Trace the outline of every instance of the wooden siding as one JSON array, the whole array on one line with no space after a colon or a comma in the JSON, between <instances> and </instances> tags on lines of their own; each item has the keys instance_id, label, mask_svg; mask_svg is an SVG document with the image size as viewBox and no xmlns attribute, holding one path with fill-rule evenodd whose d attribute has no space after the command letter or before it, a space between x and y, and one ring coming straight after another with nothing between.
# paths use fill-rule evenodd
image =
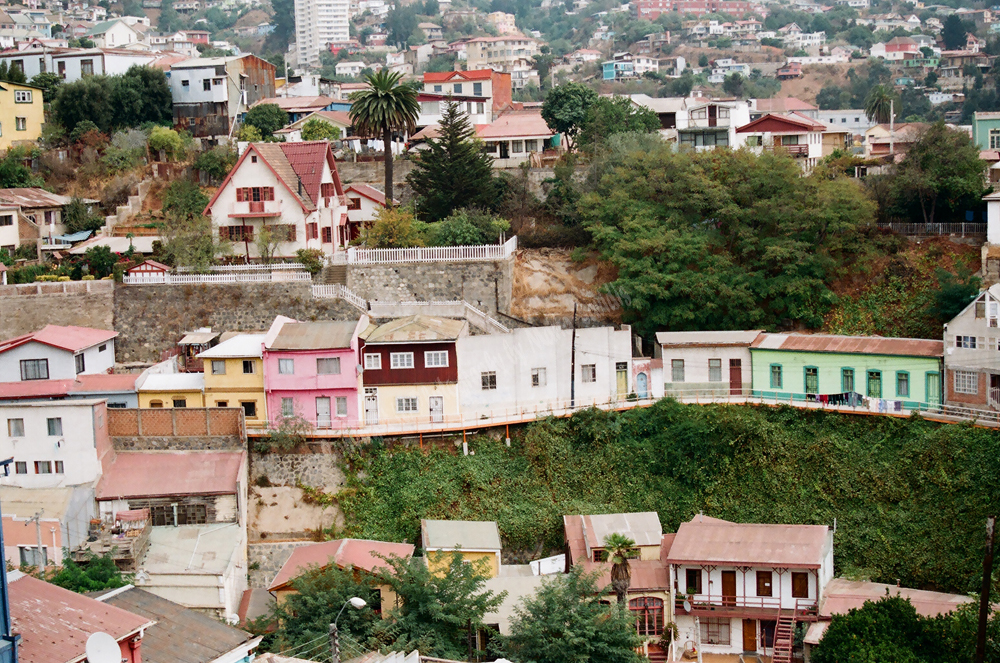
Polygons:
<instances>
[{"instance_id":1,"label":"wooden siding","mask_svg":"<svg viewBox=\"0 0 1000 663\"><path fill-rule=\"evenodd\" d=\"M361 346L361 364L365 365L364 354L379 353L381 357L381 370L364 369L363 380L365 386L424 384L447 383L457 383L458 377L456 345L454 341L437 343L407 343ZM448 351L448 367L438 368L426 368L424 363L426 351ZM414 369L391 369L391 353L412 352L414 356Z\"/></svg>"}]
</instances>

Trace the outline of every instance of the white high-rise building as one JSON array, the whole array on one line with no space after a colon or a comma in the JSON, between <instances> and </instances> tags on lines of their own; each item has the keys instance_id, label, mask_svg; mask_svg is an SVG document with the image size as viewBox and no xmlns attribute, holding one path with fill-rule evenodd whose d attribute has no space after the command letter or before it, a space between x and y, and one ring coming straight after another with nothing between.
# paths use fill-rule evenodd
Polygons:
<instances>
[{"instance_id":1,"label":"white high-rise building","mask_svg":"<svg viewBox=\"0 0 1000 663\"><path fill-rule=\"evenodd\" d=\"M318 68L320 64L319 54L328 48L330 43L342 43L350 40L349 28L350 0L295 0L296 36L299 66L303 68Z\"/></svg>"}]
</instances>

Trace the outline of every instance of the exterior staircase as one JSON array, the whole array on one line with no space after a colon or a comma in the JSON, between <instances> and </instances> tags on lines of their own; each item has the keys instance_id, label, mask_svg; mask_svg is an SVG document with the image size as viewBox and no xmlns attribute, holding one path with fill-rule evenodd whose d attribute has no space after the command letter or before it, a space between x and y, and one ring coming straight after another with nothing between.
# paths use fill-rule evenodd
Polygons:
<instances>
[{"instance_id":1,"label":"exterior staircase","mask_svg":"<svg viewBox=\"0 0 1000 663\"><path fill-rule=\"evenodd\" d=\"M321 274L321 283L329 285L347 285L347 265L343 264L332 264L324 267Z\"/></svg>"},{"instance_id":2,"label":"exterior staircase","mask_svg":"<svg viewBox=\"0 0 1000 663\"><path fill-rule=\"evenodd\" d=\"M794 611L789 614L784 614L779 611L774 635L772 663L792 663L795 627L796 620Z\"/></svg>"}]
</instances>

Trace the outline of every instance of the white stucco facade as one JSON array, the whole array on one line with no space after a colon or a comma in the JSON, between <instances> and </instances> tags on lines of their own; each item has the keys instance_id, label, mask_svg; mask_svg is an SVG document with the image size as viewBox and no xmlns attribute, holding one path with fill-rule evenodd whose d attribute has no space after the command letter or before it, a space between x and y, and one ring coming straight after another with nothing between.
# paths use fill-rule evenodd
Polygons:
<instances>
[{"instance_id":1,"label":"white stucco facade","mask_svg":"<svg viewBox=\"0 0 1000 663\"><path fill-rule=\"evenodd\" d=\"M0 354L0 382L11 382L22 381L21 361L46 359L48 367L48 379L73 379L77 375L75 358L77 354L83 354L84 370L79 374L94 374L107 373L114 365L114 340L112 339L75 353L34 341L30 341Z\"/></svg>"}]
</instances>

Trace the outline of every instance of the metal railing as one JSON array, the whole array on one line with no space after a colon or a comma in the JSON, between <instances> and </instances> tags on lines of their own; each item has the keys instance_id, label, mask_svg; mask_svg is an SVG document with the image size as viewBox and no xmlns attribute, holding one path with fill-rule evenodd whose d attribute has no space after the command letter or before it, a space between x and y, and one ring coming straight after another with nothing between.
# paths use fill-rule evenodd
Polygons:
<instances>
[{"instance_id":1,"label":"metal railing","mask_svg":"<svg viewBox=\"0 0 1000 663\"><path fill-rule=\"evenodd\" d=\"M987 231L987 223L960 222L956 223L913 223L883 222L877 224L880 229L887 229L900 234L912 236L939 235L958 235L962 236L977 235L985 235Z\"/></svg>"},{"instance_id":2,"label":"metal railing","mask_svg":"<svg viewBox=\"0 0 1000 663\"><path fill-rule=\"evenodd\" d=\"M305 268L301 263L295 262L290 263L258 263L210 266L207 271L214 273L268 272L283 271L299 271L304 272ZM196 268L182 266L176 268L176 273L196 273Z\"/></svg>"},{"instance_id":3,"label":"metal railing","mask_svg":"<svg viewBox=\"0 0 1000 663\"><path fill-rule=\"evenodd\" d=\"M517 249L517 239L515 235L502 244L446 247L389 248L367 249L348 247L347 264L388 264L418 262L465 262L502 260L510 257Z\"/></svg>"},{"instance_id":4,"label":"metal railing","mask_svg":"<svg viewBox=\"0 0 1000 663\"><path fill-rule=\"evenodd\" d=\"M306 271L277 271L275 272L245 272L198 274L149 273L143 274L126 274L123 278L123 283L127 285L164 285L214 283L260 283L283 282L311 282L313 277Z\"/></svg>"}]
</instances>

